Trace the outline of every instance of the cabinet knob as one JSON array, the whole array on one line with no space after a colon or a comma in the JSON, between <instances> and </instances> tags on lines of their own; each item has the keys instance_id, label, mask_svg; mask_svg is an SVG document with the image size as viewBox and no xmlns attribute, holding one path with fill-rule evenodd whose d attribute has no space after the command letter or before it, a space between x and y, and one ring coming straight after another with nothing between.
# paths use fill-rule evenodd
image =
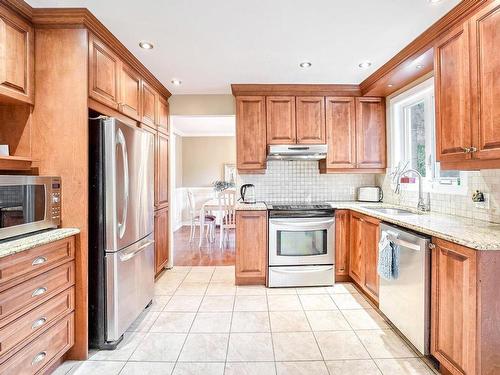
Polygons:
<instances>
[{"instance_id":1,"label":"cabinet knob","mask_svg":"<svg viewBox=\"0 0 500 375\"><path fill-rule=\"evenodd\" d=\"M38 328L46 323L47 319L46 317L42 317L33 322L32 327L33 331L34 330Z\"/></svg>"},{"instance_id":2,"label":"cabinet knob","mask_svg":"<svg viewBox=\"0 0 500 375\"><path fill-rule=\"evenodd\" d=\"M475 147L471 147L470 150L471 153L477 152L479 150Z\"/></svg>"},{"instance_id":3,"label":"cabinet knob","mask_svg":"<svg viewBox=\"0 0 500 375\"><path fill-rule=\"evenodd\" d=\"M429 243L429 249L435 249L436 247L436 245L432 243Z\"/></svg>"},{"instance_id":4,"label":"cabinet knob","mask_svg":"<svg viewBox=\"0 0 500 375\"><path fill-rule=\"evenodd\" d=\"M39 363L44 360L47 354L45 351L44 351L37 353L33 358L31 363L33 367Z\"/></svg>"},{"instance_id":5,"label":"cabinet knob","mask_svg":"<svg viewBox=\"0 0 500 375\"><path fill-rule=\"evenodd\" d=\"M47 258L43 256L39 256L35 258L32 262L32 266L34 266L42 264L46 262L47 260Z\"/></svg>"},{"instance_id":6,"label":"cabinet knob","mask_svg":"<svg viewBox=\"0 0 500 375\"><path fill-rule=\"evenodd\" d=\"M471 151L472 150L468 147L463 147L462 149L463 153L470 153Z\"/></svg>"},{"instance_id":7,"label":"cabinet knob","mask_svg":"<svg viewBox=\"0 0 500 375\"><path fill-rule=\"evenodd\" d=\"M45 287L40 287L36 289L32 292L32 297L40 296L40 295L44 294L47 290L47 288Z\"/></svg>"}]
</instances>

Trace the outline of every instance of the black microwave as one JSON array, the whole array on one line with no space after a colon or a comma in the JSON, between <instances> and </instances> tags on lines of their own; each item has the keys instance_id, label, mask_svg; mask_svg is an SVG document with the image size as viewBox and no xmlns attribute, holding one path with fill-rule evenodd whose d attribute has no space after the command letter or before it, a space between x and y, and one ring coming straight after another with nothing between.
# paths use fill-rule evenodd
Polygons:
<instances>
[{"instance_id":1,"label":"black microwave","mask_svg":"<svg viewBox=\"0 0 500 375\"><path fill-rule=\"evenodd\" d=\"M50 228L57 228L61 222L61 177L55 177L28 176L14 175L2 175L0 178L0 240Z\"/></svg>"}]
</instances>

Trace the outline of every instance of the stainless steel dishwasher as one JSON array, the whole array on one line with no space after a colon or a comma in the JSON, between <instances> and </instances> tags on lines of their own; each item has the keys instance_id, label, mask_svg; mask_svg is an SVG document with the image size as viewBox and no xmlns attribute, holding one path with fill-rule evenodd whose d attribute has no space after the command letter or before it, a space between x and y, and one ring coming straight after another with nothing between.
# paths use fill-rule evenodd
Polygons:
<instances>
[{"instance_id":1,"label":"stainless steel dishwasher","mask_svg":"<svg viewBox=\"0 0 500 375\"><path fill-rule=\"evenodd\" d=\"M383 222L380 227L381 237L387 233L390 241L400 246L400 256L399 277L395 280L386 280L380 277L379 300L379 308L392 323L413 345L421 354L429 354L430 306L430 238L426 236Z\"/></svg>"}]
</instances>

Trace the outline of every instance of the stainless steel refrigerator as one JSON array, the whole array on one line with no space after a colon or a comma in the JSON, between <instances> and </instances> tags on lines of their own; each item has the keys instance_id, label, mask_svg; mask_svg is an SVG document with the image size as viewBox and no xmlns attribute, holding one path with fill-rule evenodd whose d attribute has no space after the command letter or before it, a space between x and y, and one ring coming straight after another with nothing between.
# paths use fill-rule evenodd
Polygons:
<instances>
[{"instance_id":1,"label":"stainless steel refrigerator","mask_svg":"<svg viewBox=\"0 0 500 375\"><path fill-rule=\"evenodd\" d=\"M89 328L89 347L104 349L114 349L121 340L123 334L152 300L154 293L154 136L140 128L123 123L116 119L101 117L89 121Z\"/></svg>"}]
</instances>

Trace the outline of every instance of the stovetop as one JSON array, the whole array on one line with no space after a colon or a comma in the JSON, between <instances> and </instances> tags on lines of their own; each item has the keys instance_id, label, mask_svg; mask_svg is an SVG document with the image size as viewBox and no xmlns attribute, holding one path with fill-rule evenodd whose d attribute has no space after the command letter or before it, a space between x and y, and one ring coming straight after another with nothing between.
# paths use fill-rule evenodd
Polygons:
<instances>
[{"instance_id":1,"label":"stovetop","mask_svg":"<svg viewBox=\"0 0 500 375\"><path fill-rule=\"evenodd\" d=\"M329 210L332 208L329 204L321 203L281 203L266 203L269 210L282 211L297 211L318 210Z\"/></svg>"}]
</instances>

